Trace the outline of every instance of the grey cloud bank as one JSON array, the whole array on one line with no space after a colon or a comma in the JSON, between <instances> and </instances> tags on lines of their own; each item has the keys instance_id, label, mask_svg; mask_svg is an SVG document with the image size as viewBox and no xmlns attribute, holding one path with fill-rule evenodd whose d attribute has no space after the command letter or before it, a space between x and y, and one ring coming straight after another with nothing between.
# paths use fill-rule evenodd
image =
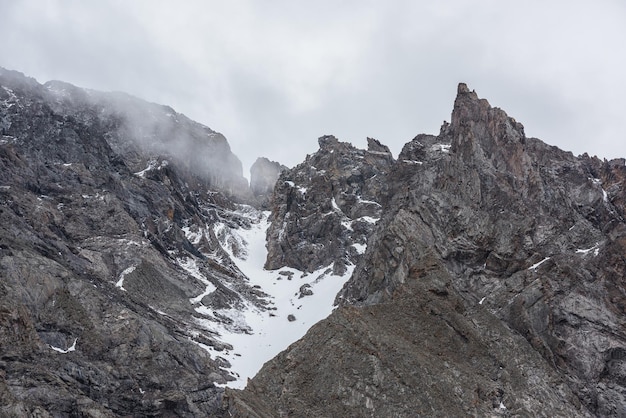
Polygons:
<instances>
[{"instance_id":1,"label":"grey cloud bank","mask_svg":"<svg viewBox=\"0 0 626 418\"><path fill-rule=\"evenodd\" d=\"M458 82L462 82L524 124L527 134L577 154L585 152L605 158L626 157L626 140L620 124L626 111L626 85L622 80L626 67L626 51L621 44L626 37L626 5L619 1L530 1L519 4L486 0L429 2L393 1L302 2L208 1L173 2L123 1L87 2L60 0L44 2L0 0L0 66L21 71L43 82L56 78L84 87L107 91L124 91L150 101L165 104L225 135L247 170L259 155L292 166L317 149L317 137L328 133L363 147L367 136L375 137L396 152L418 133L437 133L442 122L449 118Z\"/></svg>"}]
</instances>

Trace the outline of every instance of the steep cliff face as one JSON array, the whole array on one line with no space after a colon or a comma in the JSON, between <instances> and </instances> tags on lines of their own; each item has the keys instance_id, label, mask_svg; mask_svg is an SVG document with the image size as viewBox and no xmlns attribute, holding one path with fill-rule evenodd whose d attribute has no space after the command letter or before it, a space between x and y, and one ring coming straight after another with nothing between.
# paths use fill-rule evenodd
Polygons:
<instances>
[{"instance_id":1,"label":"steep cliff face","mask_svg":"<svg viewBox=\"0 0 626 418\"><path fill-rule=\"evenodd\" d=\"M233 349L216 330L244 333L251 330L231 317L250 305L264 311L267 304L263 292L251 286L223 248L238 249L237 243L228 242L228 234L217 235L220 230L249 227L256 215L237 203L252 198L238 161L222 136L166 108L123 95L87 91L59 82L42 85L18 73L0 69L0 400L0 416L138 416L157 415L202 416L218 414L222 389L216 385L233 380L227 361L219 355Z\"/></svg>"},{"instance_id":2,"label":"steep cliff face","mask_svg":"<svg viewBox=\"0 0 626 418\"><path fill-rule=\"evenodd\" d=\"M277 162L272 161L260 156L250 168L250 189L258 201L260 206L264 209L269 209L269 202L276 182L282 171L287 170L287 167Z\"/></svg>"},{"instance_id":3,"label":"steep cliff face","mask_svg":"<svg viewBox=\"0 0 626 418\"><path fill-rule=\"evenodd\" d=\"M86 164L92 164L94 169L102 162L98 159L103 151L118 156L132 172L140 172L154 165L156 156L176 162L191 187L218 190L239 201L249 199L250 195L239 159L232 153L226 140L222 135L179 114L169 107L146 102L123 93L106 93L81 89L65 82L52 81L42 85L15 72L2 70L3 87L0 91L0 99L5 107L0 128L7 142L21 143L23 151L33 157L45 158L50 163L67 163L95 153ZM110 148L91 151L87 148L91 145ZM82 133L90 130L93 137L87 138ZM98 141L97 135L103 135L106 141Z\"/></svg>"},{"instance_id":4,"label":"steep cliff face","mask_svg":"<svg viewBox=\"0 0 626 418\"><path fill-rule=\"evenodd\" d=\"M286 266L309 272L329 266L336 274L343 274L348 266L356 264L365 250L367 238L381 215L381 201L386 191L385 177L394 160L388 148L374 139L368 138L368 150L358 149L331 136L326 136L319 139L320 150L291 170L284 170L276 183L271 202L272 222L268 232L268 256L266 265L267 269L277 269Z\"/></svg>"},{"instance_id":5,"label":"steep cliff face","mask_svg":"<svg viewBox=\"0 0 626 418\"><path fill-rule=\"evenodd\" d=\"M328 319L317 324L305 337L268 363L243 392L228 391L232 414L242 416L486 416L494 415L567 416L625 416L626 406L623 351L626 346L625 285L624 159L607 162L585 156L576 157L524 134L523 126L460 84L450 124L445 123L438 136L420 135L406 145L386 177L389 197L382 203L382 217L368 240L367 250L337 300L340 305Z\"/></svg>"}]
</instances>

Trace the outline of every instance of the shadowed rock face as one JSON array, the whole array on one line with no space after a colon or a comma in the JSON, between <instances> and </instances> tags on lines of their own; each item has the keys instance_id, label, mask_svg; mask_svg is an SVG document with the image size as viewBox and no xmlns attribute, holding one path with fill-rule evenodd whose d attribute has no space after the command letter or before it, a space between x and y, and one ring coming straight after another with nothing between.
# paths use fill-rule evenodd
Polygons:
<instances>
[{"instance_id":1,"label":"shadowed rock face","mask_svg":"<svg viewBox=\"0 0 626 418\"><path fill-rule=\"evenodd\" d=\"M329 318L315 325L304 338L266 364L243 392L226 392L233 416L511 416L625 416L626 404L624 349L626 342L625 312L626 242L624 186L626 171L623 159L609 162L565 152L524 135L523 126L460 84L450 124L445 123L438 136L420 135L406 145L384 179L388 192L382 203L382 217L368 240L367 250L337 300L339 306Z\"/></svg>"},{"instance_id":2,"label":"shadowed rock face","mask_svg":"<svg viewBox=\"0 0 626 418\"><path fill-rule=\"evenodd\" d=\"M347 265L356 264L361 257L368 237L381 215L381 202L386 191L385 177L394 160L388 148L376 140L368 138L368 150L358 149L331 136L319 137L320 149L314 154L307 157L306 161L290 170L284 170L276 183L271 202L272 222L268 232L268 254L266 268L277 269L286 266L310 272L329 265L336 274L344 274Z\"/></svg>"},{"instance_id":3,"label":"shadowed rock face","mask_svg":"<svg viewBox=\"0 0 626 418\"><path fill-rule=\"evenodd\" d=\"M237 202L251 197L239 163L222 136L166 108L123 95L86 91L60 82L41 85L19 73L0 70L0 416L218 416L223 390L214 384L232 380L225 361L199 347L199 343L218 351L226 347L214 334L198 326L198 305L236 308L251 303L264 308L257 291L251 287L220 246L210 227L216 222L245 225L246 219L236 214ZM189 300L203 294L208 285L180 266L190 262L217 290L194 304Z\"/></svg>"},{"instance_id":4,"label":"shadowed rock face","mask_svg":"<svg viewBox=\"0 0 626 418\"><path fill-rule=\"evenodd\" d=\"M281 172L287 169L287 167L280 164L280 163L272 161L264 157L259 157L250 168L251 181L250 182L250 189L259 202L260 206L265 209L269 207L269 201L271 197L274 186Z\"/></svg>"}]
</instances>

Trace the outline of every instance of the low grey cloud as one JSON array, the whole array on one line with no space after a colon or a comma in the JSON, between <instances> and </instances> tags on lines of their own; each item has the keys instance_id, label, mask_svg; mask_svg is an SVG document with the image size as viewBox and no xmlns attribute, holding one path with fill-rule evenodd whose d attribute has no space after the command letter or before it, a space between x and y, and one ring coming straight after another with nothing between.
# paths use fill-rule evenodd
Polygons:
<instances>
[{"instance_id":1,"label":"low grey cloud","mask_svg":"<svg viewBox=\"0 0 626 418\"><path fill-rule=\"evenodd\" d=\"M518 4L493 0L424 2L392 1L299 2L280 0L262 2L250 0L220 1L153 2L148 0L87 2L67 0L0 2L0 65L33 76L41 82L56 78L84 87L108 91L124 91L150 101L166 104L225 135L246 168L260 155L292 166L317 149L317 137L328 133L363 147L367 136L376 137L396 152L417 133L437 133L443 120L449 119L458 82L465 82L479 94L523 123L528 134L576 154L585 152L605 158L626 156L626 143L620 122L626 111L626 85L621 80L626 68L626 51L621 45L626 37L626 6L620 1L528 1Z\"/></svg>"}]
</instances>

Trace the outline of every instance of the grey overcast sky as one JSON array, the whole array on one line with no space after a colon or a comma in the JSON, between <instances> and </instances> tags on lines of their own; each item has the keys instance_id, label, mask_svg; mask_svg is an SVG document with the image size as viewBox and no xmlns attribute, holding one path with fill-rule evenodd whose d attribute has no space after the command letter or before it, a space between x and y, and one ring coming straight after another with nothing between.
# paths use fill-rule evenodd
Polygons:
<instances>
[{"instance_id":1,"label":"grey overcast sky","mask_svg":"<svg viewBox=\"0 0 626 418\"><path fill-rule=\"evenodd\" d=\"M41 82L56 79L92 89L124 91L153 102L166 104L223 134L244 164L244 175L258 155L293 166L317 149L317 138L328 133L362 148L368 135L391 147L394 155L418 133L438 133L442 121L449 120L458 82L466 82L470 88L524 124L526 133L578 155L584 152L604 158L626 157L626 136L623 125L626 118L626 2L622 0L527 0L523 1L479 0L402 1L332 0L301 1L295 0L118 0L0 0L0 66L23 72Z\"/></svg>"}]
</instances>

